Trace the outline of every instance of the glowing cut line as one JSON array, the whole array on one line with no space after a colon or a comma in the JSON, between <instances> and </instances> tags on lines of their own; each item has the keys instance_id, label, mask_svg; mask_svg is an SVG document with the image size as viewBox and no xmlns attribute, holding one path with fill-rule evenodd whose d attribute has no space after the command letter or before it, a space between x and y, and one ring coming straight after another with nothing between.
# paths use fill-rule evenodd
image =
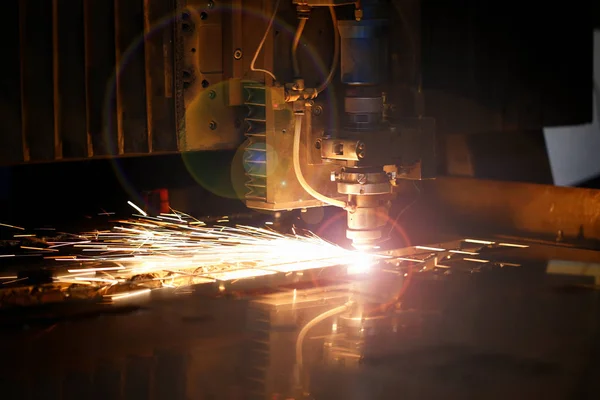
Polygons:
<instances>
[{"instance_id":1,"label":"glowing cut line","mask_svg":"<svg viewBox=\"0 0 600 400\"><path fill-rule=\"evenodd\" d=\"M442 248L431 247L425 246L415 246L416 249L431 251L435 251L439 252L446 251L446 249Z\"/></svg>"},{"instance_id":2,"label":"glowing cut line","mask_svg":"<svg viewBox=\"0 0 600 400\"><path fill-rule=\"evenodd\" d=\"M150 292L152 290L150 289L142 289L144 290L140 290L129 292L119 294L109 295L104 296L114 301L115 300L119 300L127 298L136 297Z\"/></svg>"},{"instance_id":3,"label":"glowing cut line","mask_svg":"<svg viewBox=\"0 0 600 400\"><path fill-rule=\"evenodd\" d=\"M488 260L477 259L469 258L463 258L464 261L474 262L481 263L487 263L490 261Z\"/></svg>"},{"instance_id":4,"label":"glowing cut line","mask_svg":"<svg viewBox=\"0 0 600 400\"><path fill-rule=\"evenodd\" d=\"M450 250L449 252L457 254L468 255L477 255L480 253L474 252L465 251L459 250Z\"/></svg>"},{"instance_id":5,"label":"glowing cut line","mask_svg":"<svg viewBox=\"0 0 600 400\"><path fill-rule=\"evenodd\" d=\"M527 248L530 246L526 245L517 244L509 243L500 243L497 245L505 247L523 248Z\"/></svg>"},{"instance_id":6,"label":"glowing cut line","mask_svg":"<svg viewBox=\"0 0 600 400\"><path fill-rule=\"evenodd\" d=\"M398 257L394 260L410 262L423 263L426 261L424 260L416 259L404 257Z\"/></svg>"},{"instance_id":7,"label":"glowing cut line","mask_svg":"<svg viewBox=\"0 0 600 400\"><path fill-rule=\"evenodd\" d=\"M496 242L482 240L472 239L464 239L463 241L468 243L479 244L490 245L495 243Z\"/></svg>"}]
</instances>

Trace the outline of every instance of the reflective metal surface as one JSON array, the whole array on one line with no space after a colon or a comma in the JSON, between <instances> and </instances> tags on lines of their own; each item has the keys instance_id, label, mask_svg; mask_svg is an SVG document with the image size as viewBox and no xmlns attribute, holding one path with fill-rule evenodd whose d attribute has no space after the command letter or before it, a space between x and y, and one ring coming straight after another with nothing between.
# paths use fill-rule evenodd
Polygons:
<instances>
[{"instance_id":1,"label":"reflective metal surface","mask_svg":"<svg viewBox=\"0 0 600 400\"><path fill-rule=\"evenodd\" d=\"M521 242L474 238L389 251L390 261L354 278L329 281L313 274L311 286L301 282L269 287L270 294L256 293L260 280L249 286L230 284L224 293L234 297L211 298L202 286L170 295L156 291L151 298L115 308L82 304L78 307L34 309L24 312L2 311L1 328L3 363L3 398L68 398L79 395L119 398L169 398L266 399L275 398L353 399L438 398L593 398L596 393L595 378L600 371L597 360L599 325L597 286L600 256L597 252ZM411 283L399 304L383 317L361 317L353 312L323 320L310 329L302 344L304 379L299 382L295 356L298 332L313 318L352 299L358 304L390 299L404 283L403 274L412 266Z\"/></svg>"}]
</instances>

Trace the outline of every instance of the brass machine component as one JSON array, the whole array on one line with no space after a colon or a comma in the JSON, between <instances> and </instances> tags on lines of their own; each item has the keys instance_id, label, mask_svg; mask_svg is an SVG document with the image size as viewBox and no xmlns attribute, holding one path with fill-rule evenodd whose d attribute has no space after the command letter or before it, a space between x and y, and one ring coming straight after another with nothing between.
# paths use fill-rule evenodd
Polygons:
<instances>
[{"instance_id":1,"label":"brass machine component","mask_svg":"<svg viewBox=\"0 0 600 400\"><path fill-rule=\"evenodd\" d=\"M298 27L291 46L292 62L288 69L294 73L291 83L279 84L262 89L248 88L249 93L264 89L264 137L251 132L245 158L252 165L246 168L251 180L248 186L252 190L246 205L255 208L274 210L285 210L327 205L342 207L348 212L346 237L352 240L354 246L363 249L373 248L382 237L381 230L387 222L396 178L420 179L433 177L433 124L423 118L389 120L391 107L386 101L385 91L389 91L387 35L389 13L387 1L369 0L358 3L310 1L297 2ZM334 49L329 76L325 82L314 86L301 73L297 52L303 31L311 27L310 13L313 7L328 6L334 27ZM319 95L326 87L336 85L330 80L335 74L338 61L340 65L339 80L342 86L334 92L343 95L343 111L340 115L341 124L333 126L313 123L324 112L321 105L313 116L312 108ZM359 12L345 14L354 18L338 21L335 6L343 6ZM388 174L390 167L399 173Z\"/></svg>"}]
</instances>

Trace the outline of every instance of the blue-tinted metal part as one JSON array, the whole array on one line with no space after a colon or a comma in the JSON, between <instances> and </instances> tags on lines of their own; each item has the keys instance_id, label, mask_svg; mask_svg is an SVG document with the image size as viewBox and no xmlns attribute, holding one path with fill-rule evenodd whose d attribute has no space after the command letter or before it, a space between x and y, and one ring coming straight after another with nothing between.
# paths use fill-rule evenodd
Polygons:
<instances>
[{"instance_id":1,"label":"blue-tinted metal part","mask_svg":"<svg viewBox=\"0 0 600 400\"><path fill-rule=\"evenodd\" d=\"M387 78L387 47L385 31L387 21L383 19L354 21L355 20L339 21L338 26L341 39L341 79L344 84L357 86L372 85L378 85L384 83Z\"/></svg>"}]
</instances>

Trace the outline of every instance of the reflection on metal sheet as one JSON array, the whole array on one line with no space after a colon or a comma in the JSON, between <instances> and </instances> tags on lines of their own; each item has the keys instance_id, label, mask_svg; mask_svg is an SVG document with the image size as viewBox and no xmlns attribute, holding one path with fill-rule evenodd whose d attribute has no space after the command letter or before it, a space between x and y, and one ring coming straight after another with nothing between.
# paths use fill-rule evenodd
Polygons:
<instances>
[{"instance_id":1,"label":"reflection on metal sheet","mask_svg":"<svg viewBox=\"0 0 600 400\"><path fill-rule=\"evenodd\" d=\"M600 264L560 260L549 260L546 272L549 274L570 275L577 276L589 276L594 277L596 286L600 284Z\"/></svg>"}]
</instances>

